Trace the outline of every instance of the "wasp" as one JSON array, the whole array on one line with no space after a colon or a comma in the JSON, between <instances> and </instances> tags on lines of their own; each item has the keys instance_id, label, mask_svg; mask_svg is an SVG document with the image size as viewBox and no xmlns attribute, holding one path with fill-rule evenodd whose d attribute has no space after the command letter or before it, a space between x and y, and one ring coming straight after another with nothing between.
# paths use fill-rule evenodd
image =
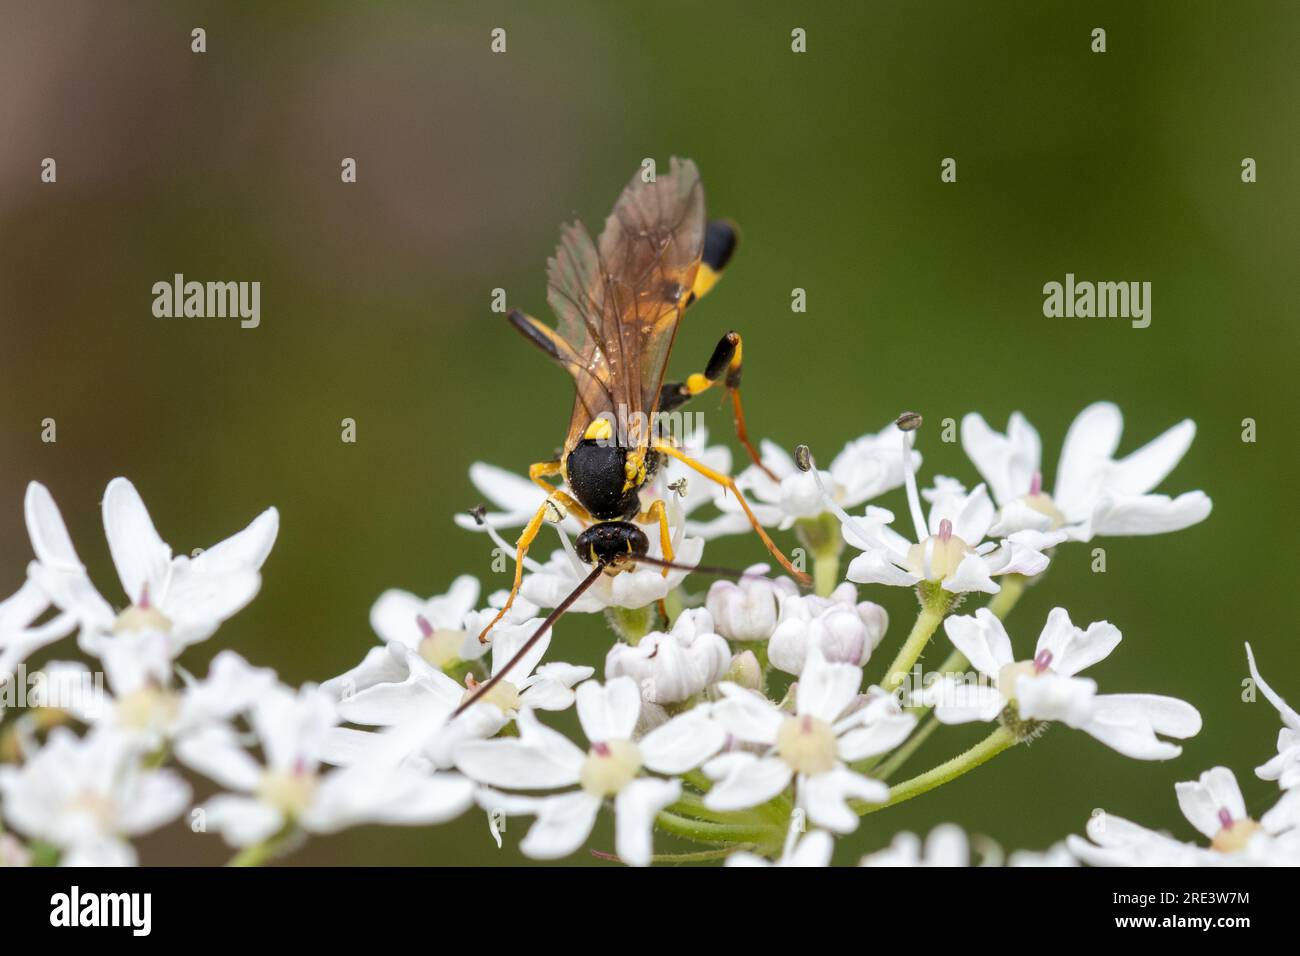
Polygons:
<instances>
[{"instance_id":1,"label":"wasp","mask_svg":"<svg viewBox=\"0 0 1300 956\"><path fill-rule=\"evenodd\" d=\"M689 457L669 436L658 435L657 418L720 384L729 394L737 437L754 463L765 468L747 435L740 393L743 364L742 338L735 330L723 335L703 369L681 381L664 382L669 356L684 312L714 288L738 245L738 231L729 220L706 220L703 188L695 162L672 158L668 174L647 178L638 172L622 192L595 243L580 221L564 226L556 253L548 262L548 303L558 322L553 328L516 309L507 314L511 325L572 377L576 389L566 440L556 459L531 464L528 476L548 494L516 542L514 583L504 605L479 636L482 641L511 608L520 588L525 556L550 514L568 513L585 526L575 543L577 555L593 569L530 638L529 646L602 574L618 574L642 562L663 566L664 575L675 565L665 501L644 502L642 494L666 458L673 458L733 495L767 549L795 579L807 585L811 579L792 564L759 523L733 478ZM657 528L663 559L652 558L644 525ZM463 711L510 668L510 663L457 709Z\"/></svg>"}]
</instances>

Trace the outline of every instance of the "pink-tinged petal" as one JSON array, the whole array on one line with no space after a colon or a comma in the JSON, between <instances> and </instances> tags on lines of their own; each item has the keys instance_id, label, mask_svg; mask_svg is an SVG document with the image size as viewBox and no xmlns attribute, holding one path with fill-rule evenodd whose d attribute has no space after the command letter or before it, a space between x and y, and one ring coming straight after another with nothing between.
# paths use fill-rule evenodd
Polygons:
<instances>
[{"instance_id":1,"label":"pink-tinged petal","mask_svg":"<svg viewBox=\"0 0 1300 956\"><path fill-rule=\"evenodd\" d=\"M1093 534L1103 536L1134 536L1160 534L1182 530L1206 519L1212 510L1212 501L1202 491L1191 491L1172 499L1163 495L1123 496L1115 494L1103 495L1096 504L1091 523Z\"/></svg>"},{"instance_id":2,"label":"pink-tinged petal","mask_svg":"<svg viewBox=\"0 0 1300 956\"><path fill-rule=\"evenodd\" d=\"M1036 653L1040 654L1046 651L1051 655L1049 665L1053 672L1066 676L1072 676L1107 657L1121 641L1121 634L1117 628L1105 621L1091 623L1086 631L1073 625L1065 608L1057 607L1050 612L1036 647Z\"/></svg>"},{"instance_id":3,"label":"pink-tinged petal","mask_svg":"<svg viewBox=\"0 0 1300 956\"><path fill-rule=\"evenodd\" d=\"M703 767L705 774L717 782L704 797L705 805L712 810L725 811L749 808L769 801L786 788L794 775L788 764L776 757L761 758L747 752L736 752L716 757Z\"/></svg>"},{"instance_id":4,"label":"pink-tinged petal","mask_svg":"<svg viewBox=\"0 0 1300 956\"><path fill-rule=\"evenodd\" d=\"M1002 667L1014 661L1011 641L1001 621L987 609L981 608L972 616L949 616L944 623L945 631L953 644L978 671L996 679Z\"/></svg>"},{"instance_id":5,"label":"pink-tinged petal","mask_svg":"<svg viewBox=\"0 0 1300 956\"><path fill-rule=\"evenodd\" d=\"M1081 411L1067 431L1058 465L1054 497L1058 508L1074 519L1075 512L1089 502L1097 492L1099 479L1118 447L1123 425L1122 415L1116 404L1098 401Z\"/></svg>"},{"instance_id":6,"label":"pink-tinged petal","mask_svg":"<svg viewBox=\"0 0 1300 956\"><path fill-rule=\"evenodd\" d=\"M797 787L799 804L805 809L811 822L836 833L849 833L856 829L860 818L848 805L847 801L853 799L882 804L888 798L889 788L883 782L866 777L840 766L827 772L811 776L800 776Z\"/></svg>"},{"instance_id":7,"label":"pink-tinged petal","mask_svg":"<svg viewBox=\"0 0 1300 956\"><path fill-rule=\"evenodd\" d=\"M615 796L615 848L620 859L631 866L646 866L652 861L652 833L656 814L679 798L681 791L680 781L651 778L640 778L629 783Z\"/></svg>"},{"instance_id":8,"label":"pink-tinged petal","mask_svg":"<svg viewBox=\"0 0 1300 956\"><path fill-rule=\"evenodd\" d=\"M710 718L707 706L701 705L674 718L654 729L638 742L645 765L656 772L671 775L680 774L697 767L714 756L725 744L727 735L721 724Z\"/></svg>"},{"instance_id":9,"label":"pink-tinged petal","mask_svg":"<svg viewBox=\"0 0 1300 956\"><path fill-rule=\"evenodd\" d=\"M104 526L112 558L127 598L138 604L147 588L153 601L161 600L168 584L172 550L160 537L137 490L127 479L119 477L112 480L107 487L102 507Z\"/></svg>"},{"instance_id":10,"label":"pink-tinged petal","mask_svg":"<svg viewBox=\"0 0 1300 956\"><path fill-rule=\"evenodd\" d=\"M1247 817L1244 800L1234 774L1227 768L1220 766L1203 772L1197 781L1179 782L1175 787L1180 809L1191 824L1206 837L1212 839L1224 828L1221 811L1226 811L1231 822L1240 821Z\"/></svg>"},{"instance_id":11,"label":"pink-tinged petal","mask_svg":"<svg viewBox=\"0 0 1300 956\"><path fill-rule=\"evenodd\" d=\"M1189 419L1185 419L1145 445L1116 462L1109 469L1106 481L1107 489L1126 495L1141 495L1150 491L1168 476L1185 455L1195 437L1196 425Z\"/></svg>"}]
</instances>

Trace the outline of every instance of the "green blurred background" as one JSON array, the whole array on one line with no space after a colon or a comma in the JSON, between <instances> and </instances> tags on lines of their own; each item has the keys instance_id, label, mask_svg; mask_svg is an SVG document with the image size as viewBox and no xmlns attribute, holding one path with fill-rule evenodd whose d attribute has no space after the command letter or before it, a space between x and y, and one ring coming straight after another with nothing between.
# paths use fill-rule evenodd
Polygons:
<instances>
[{"instance_id":1,"label":"green blurred background","mask_svg":"<svg viewBox=\"0 0 1300 956\"><path fill-rule=\"evenodd\" d=\"M232 647L294 682L324 679L355 663L370 644L369 605L388 586L435 594L465 570L495 586L487 540L454 528L450 515L479 501L465 474L476 458L523 470L563 440L571 386L488 310L491 289L504 286L512 304L545 315L544 265L565 219L598 224L643 157L692 156L701 166L711 212L742 224L743 245L724 283L683 325L670 373L693 372L728 327L745 333L750 428L788 447L806 441L823 457L906 408L924 413L926 470L976 480L958 445L941 445L936 422L977 409L999 427L1019 408L1041 429L1049 469L1071 417L1091 400L1114 399L1126 412L1125 453L1186 416L1201 429L1190 454L1161 491L1207 490L1216 507L1206 524L1172 536L1107 541L1108 573L1090 574L1087 548L1067 547L1009 621L1019 647L1031 644L1051 606L1118 624L1126 641L1095 673L1104 690L1166 692L1195 702L1207 725L1171 764L1132 762L1063 727L931 795L870 818L842 848L845 860L886 844L894 831L952 820L1013 847L1041 847L1081 828L1096 806L1191 837L1171 786L1221 762L1234 768L1257 814L1275 791L1252 772L1273 750L1276 713L1239 702L1249 638L1271 683L1300 700L1287 556L1296 543L1296 254L1300 9L1292 2L709 4L458 3L414 4L17 3L0 3L0 480L1 590L16 589L29 556L20 503L28 479L49 484L100 587L120 600L99 523L98 499L112 475L131 476L175 548L207 547L274 503L283 522L259 598L184 662L199 671L219 648ZM479 813L437 829L363 829L311 843L295 863L515 863L521 820L498 852ZM262 327L244 331L232 320L154 319L150 286L179 272L190 278L262 281ZM1152 281L1153 324L1142 331L1123 321L1043 318L1041 286L1069 271L1083 279ZM220 862L229 854L218 838L173 829L145 844L145 862ZM611 638L598 617L574 616L560 627L557 654L598 664ZM872 588L893 615L886 660L909 625L915 602L905 590ZM983 733L970 727L935 736L911 766L923 770ZM756 538L736 536L709 549L710 561L738 565L764 557ZM358 159L359 183L339 182L342 157ZM57 158L58 184L39 183L39 162ZM939 162L957 158L958 183L940 184ZM489 52L491 28L507 29L508 53ZM190 29L206 28L208 53L190 53ZM715 436L728 434L727 414L707 403ZM807 289L807 314L790 313L792 288ZM1089 52L1095 26L1108 30L1108 53ZM357 419L357 444L339 441L343 417ZM1259 182L1239 181L1245 156L1258 160ZM1242 444L1242 418L1258 420L1258 443ZM808 53L790 52L792 28L807 30ZM58 443L40 442L43 418L57 419ZM607 819L592 845L612 845Z\"/></svg>"}]
</instances>

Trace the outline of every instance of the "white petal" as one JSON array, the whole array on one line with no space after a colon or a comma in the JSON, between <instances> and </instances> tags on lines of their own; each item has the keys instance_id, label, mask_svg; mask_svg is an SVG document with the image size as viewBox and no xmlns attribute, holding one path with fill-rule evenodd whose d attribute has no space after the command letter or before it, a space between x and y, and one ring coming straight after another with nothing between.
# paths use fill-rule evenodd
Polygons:
<instances>
[{"instance_id":1,"label":"white petal","mask_svg":"<svg viewBox=\"0 0 1300 956\"><path fill-rule=\"evenodd\" d=\"M978 671L996 679L1002 667L1013 662L1014 658L1010 639L1001 621L986 608L981 608L972 616L956 616L947 618L944 623L945 630L953 644Z\"/></svg>"},{"instance_id":2,"label":"white petal","mask_svg":"<svg viewBox=\"0 0 1300 956\"><path fill-rule=\"evenodd\" d=\"M804 668L798 682L796 694L796 712L800 715L809 715L830 723L835 722L855 699L862 683L862 670L850 664L826 662L819 648L809 647Z\"/></svg>"},{"instance_id":3,"label":"white petal","mask_svg":"<svg viewBox=\"0 0 1300 956\"><path fill-rule=\"evenodd\" d=\"M1300 731L1300 714L1288 705L1286 701L1267 684L1258 671L1250 643L1245 644L1250 672L1255 683L1267 699L1278 711L1283 723L1293 730Z\"/></svg>"},{"instance_id":4,"label":"white petal","mask_svg":"<svg viewBox=\"0 0 1300 956\"><path fill-rule=\"evenodd\" d=\"M185 736L176 742L177 756L183 764L215 781L224 787L246 791L254 791L262 777L263 769L243 747L233 729L224 724L211 724Z\"/></svg>"},{"instance_id":5,"label":"white petal","mask_svg":"<svg viewBox=\"0 0 1300 956\"><path fill-rule=\"evenodd\" d=\"M1107 476L1107 488L1126 495L1141 495L1150 491L1163 481L1185 455L1196 434L1196 424L1189 419L1185 419L1145 445L1112 465Z\"/></svg>"},{"instance_id":6,"label":"white petal","mask_svg":"<svg viewBox=\"0 0 1300 956\"><path fill-rule=\"evenodd\" d=\"M992 580L989 562L978 554L968 553L963 557L956 570L947 578L941 582L943 589L953 594L961 594L975 592L994 594L1000 590L1000 586Z\"/></svg>"},{"instance_id":7,"label":"white petal","mask_svg":"<svg viewBox=\"0 0 1300 956\"><path fill-rule=\"evenodd\" d=\"M1092 679L1069 677L1048 671L1037 675L1021 674L1016 678L1014 691L1020 715L1027 719L1058 721L1075 728L1085 727L1092 718L1097 686Z\"/></svg>"},{"instance_id":8,"label":"white petal","mask_svg":"<svg viewBox=\"0 0 1300 956\"><path fill-rule=\"evenodd\" d=\"M860 554L851 561L846 574L848 580L859 583L909 587L921 581L919 576L900 568L892 562L886 552L879 550L868 550Z\"/></svg>"},{"instance_id":9,"label":"white petal","mask_svg":"<svg viewBox=\"0 0 1300 956\"><path fill-rule=\"evenodd\" d=\"M1054 672L1067 676L1072 676L1107 657L1121 641L1121 634L1117 628L1105 621L1091 623L1086 632L1074 626L1065 608L1057 607L1051 611L1037 644L1036 652L1049 651L1051 655L1050 667Z\"/></svg>"},{"instance_id":10,"label":"white petal","mask_svg":"<svg viewBox=\"0 0 1300 956\"><path fill-rule=\"evenodd\" d=\"M720 724L710 718L707 707L702 705L672 719L653 730L638 742L645 765L655 771L670 775L679 774L699 766L718 752L726 741L726 732Z\"/></svg>"},{"instance_id":11,"label":"white petal","mask_svg":"<svg viewBox=\"0 0 1300 956\"><path fill-rule=\"evenodd\" d=\"M634 681L625 677L618 677L606 682L603 686L594 681L588 681L578 686L576 704L580 722L589 740L594 743L612 740L624 740L631 739L640 711L641 702L639 689Z\"/></svg>"},{"instance_id":12,"label":"white petal","mask_svg":"<svg viewBox=\"0 0 1300 956\"><path fill-rule=\"evenodd\" d=\"M172 555L171 548L160 538L137 490L127 479L119 477L112 480L107 487L102 506L104 526L112 557L125 593L132 602L139 602L147 586L156 602L163 596L158 593L166 587Z\"/></svg>"},{"instance_id":13,"label":"white petal","mask_svg":"<svg viewBox=\"0 0 1300 956\"><path fill-rule=\"evenodd\" d=\"M1247 815L1244 800L1234 774L1227 768L1220 766L1203 772L1196 782L1178 782L1175 787L1180 809L1191 824L1207 838L1213 839L1224 827L1219 818L1219 810L1227 810L1233 821L1244 820Z\"/></svg>"},{"instance_id":14,"label":"white petal","mask_svg":"<svg viewBox=\"0 0 1300 956\"><path fill-rule=\"evenodd\" d=\"M1094 700L1092 717L1081 729L1118 752L1135 759L1169 759L1181 753L1181 747L1157 739L1157 733L1180 738L1189 737L1200 731L1201 719L1195 708L1180 700L1163 696L1130 694L1126 695L1098 695Z\"/></svg>"},{"instance_id":15,"label":"white petal","mask_svg":"<svg viewBox=\"0 0 1300 956\"><path fill-rule=\"evenodd\" d=\"M712 716L726 731L739 740L752 743L773 744L785 715L762 695L730 683L724 682L718 686L724 696L722 700L714 704L711 711Z\"/></svg>"},{"instance_id":16,"label":"white petal","mask_svg":"<svg viewBox=\"0 0 1300 956\"><path fill-rule=\"evenodd\" d=\"M842 760L852 762L892 750L906 739L916 724L916 717L911 714L897 714L876 719L866 726L850 730L839 738L839 755Z\"/></svg>"},{"instance_id":17,"label":"white petal","mask_svg":"<svg viewBox=\"0 0 1300 956\"><path fill-rule=\"evenodd\" d=\"M192 565L198 572L227 571L239 569L260 570L275 543L279 528L279 512L273 507L267 509L259 515L244 529L232 536L205 550L193 559Z\"/></svg>"},{"instance_id":18,"label":"white petal","mask_svg":"<svg viewBox=\"0 0 1300 956\"><path fill-rule=\"evenodd\" d=\"M963 448L989 486L997 503L1005 505L1028 493L1033 474L1041 469L1041 444L1037 432L1018 411L1011 415L1006 436L994 431L978 413L964 415L961 425L961 439Z\"/></svg>"},{"instance_id":19,"label":"white petal","mask_svg":"<svg viewBox=\"0 0 1300 956\"><path fill-rule=\"evenodd\" d=\"M889 789L883 782L866 777L841 766L824 773L809 777L801 775L798 782L798 796L800 805L806 809L809 819L815 824L837 833L848 833L856 829L860 818L847 804L848 799L858 799L874 803L882 803L888 799Z\"/></svg>"},{"instance_id":20,"label":"white petal","mask_svg":"<svg viewBox=\"0 0 1300 956\"><path fill-rule=\"evenodd\" d=\"M1121 412L1112 402L1098 402L1089 406L1079 413L1067 432L1059 461L1053 498L1061 510L1072 518L1082 517L1075 512L1092 500L1100 472L1112 458L1118 446L1123 425Z\"/></svg>"},{"instance_id":21,"label":"white petal","mask_svg":"<svg viewBox=\"0 0 1300 956\"><path fill-rule=\"evenodd\" d=\"M205 827L219 831L231 846L240 847L249 846L267 839L280 830L284 823L283 814L277 809L259 800L248 797L223 794L214 797L200 808Z\"/></svg>"},{"instance_id":22,"label":"white petal","mask_svg":"<svg viewBox=\"0 0 1300 956\"><path fill-rule=\"evenodd\" d=\"M921 702L935 708L935 716L941 723L954 724L976 721L990 721L996 718L1006 706L1007 701L996 688L986 683L974 683L952 677L942 677L922 692Z\"/></svg>"},{"instance_id":23,"label":"white petal","mask_svg":"<svg viewBox=\"0 0 1300 956\"><path fill-rule=\"evenodd\" d=\"M767 802L785 789L794 774L789 765L777 758L760 758L745 752L735 752L715 758L703 767L705 774L717 782L704 797L705 805L711 809L721 811L744 809Z\"/></svg>"},{"instance_id":24,"label":"white petal","mask_svg":"<svg viewBox=\"0 0 1300 956\"><path fill-rule=\"evenodd\" d=\"M569 855L578 849L589 836L601 804L599 799L581 791L573 793L538 799L535 803L537 819L520 845L521 852L534 859L556 859Z\"/></svg>"},{"instance_id":25,"label":"white petal","mask_svg":"<svg viewBox=\"0 0 1300 956\"><path fill-rule=\"evenodd\" d=\"M632 866L646 866L652 861L652 832L655 818L658 812L678 799L681 792L680 781L643 778L633 781L624 787L615 798L616 829L615 840L617 854L622 861Z\"/></svg>"},{"instance_id":26,"label":"white petal","mask_svg":"<svg viewBox=\"0 0 1300 956\"><path fill-rule=\"evenodd\" d=\"M518 789L544 789L577 784L585 756L581 750L561 734L542 725L526 707L517 717L520 737L466 742L456 747L453 756L456 766L469 777L490 785Z\"/></svg>"},{"instance_id":27,"label":"white petal","mask_svg":"<svg viewBox=\"0 0 1300 956\"><path fill-rule=\"evenodd\" d=\"M1097 503L1092 518L1092 530L1095 535L1122 536L1153 535L1181 530L1205 520L1212 510L1212 501L1200 490L1180 494L1175 500L1163 495L1123 496L1112 494L1102 496Z\"/></svg>"}]
</instances>

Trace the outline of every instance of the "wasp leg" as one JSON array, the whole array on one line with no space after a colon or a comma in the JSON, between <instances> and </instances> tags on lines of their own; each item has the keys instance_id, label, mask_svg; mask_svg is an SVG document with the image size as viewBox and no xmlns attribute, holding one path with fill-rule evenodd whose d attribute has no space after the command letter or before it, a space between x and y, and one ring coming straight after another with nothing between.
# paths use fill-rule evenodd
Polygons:
<instances>
[{"instance_id":1,"label":"wasp leg","mask_svg":"<svg viewBox=\"0 0 1300 956\"><path fill-rule=\"evenodd\" d=\"M487 635L492 629L510 610L521 586L524 558L549 514L553 514L553 520L558 522L564 519L564 508L588 524L591 519L589 513L575 500L563 491L553 488L549 497L544 501L524 529L516 543L515 568L514 580L507 599L502 607L479 635L479 642L488 643Z\"/></svg>"},{"instance_id":2,"label":"wasp leg","mask_svg":"<svg viewBox=\"0 0 1300 956\"><path fill-rule=\"evenodd\" d=\"M659 411L671 411L707 390L722 380L731 398L734 422L738 438L755 464L774 481L780 481L764 464L748 437L740 394L740 386L743 368L741 335L730 330L719 342L703 373L694 373L683 382L665 383L661 389Z\"/></svg>"},{"instance_id":3,"label":"wasp leg","mask_svg":"<svg viewBox=\"0 0 1300 956\"><path fill-rule=\"evenodd\" d=\"M636 520L641 523L648 523L657 522L659 526L662 556L667 561L671 562L675 559L671 541L671 535L664 501L660 499L654 502L650 508L638 515ZM670 568L664 567L661 572L664 577L668 576Z\"/></svg>"},{"instance_id":4,"label":"wasp leg","mask_svg":"<svg viewBox=\"0 0 1300 956\"><path fill-rule=\"evenodd\" d=\"M754 529L769 551L796 580L805 585L812 585L812 580L810 576L796 568L776 545L758 521L732 477L717 471L691 458L674 446L661 442L656 442L654 446L655 450L678 460L706 478L715 482L734 494Z\"/></svg>"},{"instance_id":5,"label":"wasp leg","mask_svg":"<svg viewBox=\"0 0 1300 956\"><path fill-rule=\"evenodd\" d=\"M556 477L562 474L561 462L557 460L540 462L530 465L528 475L530 480L549 493L554 491L555 487L543 479L550 477Z\"/></svg>"}]
</instances>

